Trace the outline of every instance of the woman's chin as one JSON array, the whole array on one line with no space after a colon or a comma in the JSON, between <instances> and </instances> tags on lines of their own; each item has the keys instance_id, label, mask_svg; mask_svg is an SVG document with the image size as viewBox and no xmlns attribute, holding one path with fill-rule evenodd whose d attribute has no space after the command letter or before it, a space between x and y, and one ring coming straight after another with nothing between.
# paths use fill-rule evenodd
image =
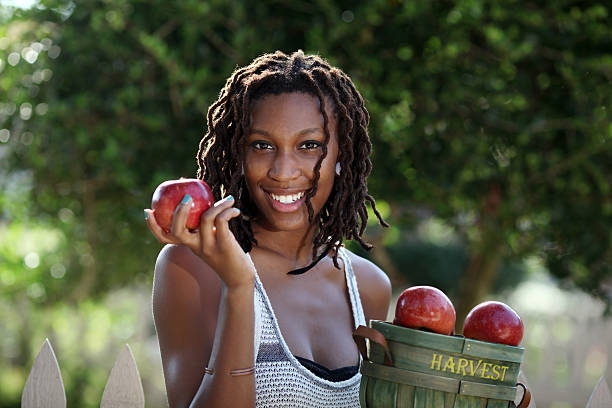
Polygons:
<instances>
[{"instance_id":1,"label":"woman's chin","mask_svg":"<svg viewBox=\"0 0 612 408\"><path fill-rule=\"evenodd\" d=\"M307 231L311 226L309 222L307 213L305 211L302 213L298 212L290 213L285 213L281 215L275 214L272 216L265 216L259 215L254 221L257 225L266 230L276 232L283 232L281 231L292 232Z\"/></svg>"}]
</instances>

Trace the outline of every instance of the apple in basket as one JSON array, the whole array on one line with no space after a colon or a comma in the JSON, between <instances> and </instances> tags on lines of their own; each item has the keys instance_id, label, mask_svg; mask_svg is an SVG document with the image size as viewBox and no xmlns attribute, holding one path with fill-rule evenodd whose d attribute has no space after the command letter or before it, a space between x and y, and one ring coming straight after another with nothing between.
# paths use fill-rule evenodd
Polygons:
<instances>
[{"instance_id":1,"label":"apple in basket","mask_svg":"<svg viewBox=\"0 0 612 408\"><path fill-rule=\"evenodd\" d=\"M162 183L157 187L153 195L151 207L156 220L160 227L167 232L171 231L172 223L172 219L176 208L186 194L190 195L192 199L192 203L186 223L186 227L193 230L199 228L201 214L214 204L214 199L212 191L208 185L203 181L198 179L184 178L177 180L169 180Z\"/></svg>"},{"instance_id":2,"label":"apple in basket","mask_svg":"<svg viewBox=\"0 0 612 408\"><path fill-rule=\"evenodd\" d=\"M464 337L489 342L509 345L512 346L518 346L522 339L524 331L524 325L519 315L510 306L498 301L487 301L475 306L468 314L464 322L463 333Z\"/></svg>"},{"instance_id":3,"label":"apple in basket","mask_svg":"<svg viewBox=\"0 0 612 408\"><path fill-rule=\"evenodd\" d=\"M400 295L397 302L393 324L411 328L424 330L446 335L451 335L454 329L456 318L456 313L453 304L443 291L437 288L430 286L414 286L404 290Z\"/></svg>"}]
</instances>

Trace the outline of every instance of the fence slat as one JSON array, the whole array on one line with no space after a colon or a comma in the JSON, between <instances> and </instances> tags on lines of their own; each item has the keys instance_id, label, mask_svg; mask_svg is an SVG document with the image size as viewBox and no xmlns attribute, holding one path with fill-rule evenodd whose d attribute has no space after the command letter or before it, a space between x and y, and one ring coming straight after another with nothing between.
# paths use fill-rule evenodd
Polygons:
<instances>
[{"instance_id":1,"label":"fence slat","mask_svg":"<svg viewBox=\"0 0 612 408\"><path fill-rule=\"evenodd\" d=\"M603 376L602 376L599 381L590 397L588 402L585 408L608 408L612 407L612 396L609 389L608 385Z\"/></svg>"},{"instance_id":2,"label":"fence slat","mask_svg":"<svg viewBox=\"0 0 612 408\"><path fill-rule=\"evenodd\" d=\"M144 393L141 380L135 360L131 351L130 347L126 344L119 356L110 374L102 396L100 408L144 408L145 404Z\"/></svg>"},{"instance_id":3,"label":"fence slat","mask_svg":"<svg viewBox=\"0 0 612 408\"><path fill-rule=\"evenodd\" d=\"M22 394L21 405L22 408L66 408L66 398L63 381L61 375L58 363L51 345L48 339L45 339L40 351L35 360L29 374Z\"/></svg>"}]
</instances>

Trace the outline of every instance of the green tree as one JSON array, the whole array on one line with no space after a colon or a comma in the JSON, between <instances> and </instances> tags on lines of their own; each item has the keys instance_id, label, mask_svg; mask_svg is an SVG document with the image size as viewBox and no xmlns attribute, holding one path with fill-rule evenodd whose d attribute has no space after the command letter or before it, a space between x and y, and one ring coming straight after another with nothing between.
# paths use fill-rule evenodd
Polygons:
<instances>
[{"instance_id":1,"label":"green tree","mask_svg":"<svg viewBox=\"0 0 612 408\"><path fill-rule=\"evenodd\" d=\"M353 5L326 1L307 6L301 3L183 2L179 4L107 1L68 2L44 1L41 8L18 14L6 27L12 51L23 57L15 66L4 65L3 86L10 98L3 119L13 147L13 165L31 171L36 211L51 217L75 218L68 227L58 222L70 245L64 259L79 278L70 281L72 297L80 299L150 273L141 255L155 253L139 214L154 186L163 179L194 174L193 150L203 131L203 115L229 71L260 53L274 49L318 51L347 70L359 84L371 106L376 168L371 190L391 204L391 216L400 226L416 220L414 209L428 211L453 226L463 236L469 259L459 303L469 307L488 291L503 259L537 253L545 255L552 272L602 296L602 282L610 275L610 114L610 31L607 7L599 3L543 5L469 0L453 3L375 2ZM20 73L34 53L38 55L25 76ZM61 55L52 59L51 48ZM267 24L248 24L253 19Z\"/></svg>"},{"instance_id":2,"label":"green tree","mask_svg":"<svg viewBox=\"0 0 612 408\"><path fill-rule=\"evenodd\" d=\"M369 188L387 210L394 229L381 231L372 226L369 237L379 246L371 255L378 263L418 284L428 279L453 295L460 318L501 279L519 277L518 261L530 255L543 256L550 271L564 282L585 289L610 302L611 231L612 35L609 6L604 2L557 1L554 5L529 2L470 0L425 2L377 1L204 1L86 1L44 0L36 8L20 12L0 7L0 275L3 297L44 307L61 301L73 304L134 282L150 283L157 246L141 218L156 185L164 179L195 175L195 148L204 131L206 111L231 71L260 54L275 50L317 52L343 68L355 81L365 97L372 117L370 132L374 141L374 171ZM428 217L442 222L457 239L443 247L409 241L413 228ZM17 246L9 242L27 239L45 246ZM20 362L30 360L24 340Z\"/></svg>"},{"instance_id":3,"label":"green tree","mask_svg":"<svg viewBox=\"0 0 612 408\"><path fill-rule=\"evenodd\" d=\"M348 66L370 103L376 151L375 174L371 188L391 203L392 219L402 225L412 225L425 210L446 222L461 236L469 254L464 273L455 284L460 318L490 290L502 264L534 254L544 257L552 274L610 301L605 285L611 280L612 253L610 243L612 213L611 186L612 155L611 90L612 46L609 9L602 3L557 2L554 6L512 1L497 2L468 0L455 2L372 2L352 10L354 31L333 25L319 35L323 53L336 56L341 66ZM338 47L350 41L351 47Z\"/></svg>"}]
</instances>

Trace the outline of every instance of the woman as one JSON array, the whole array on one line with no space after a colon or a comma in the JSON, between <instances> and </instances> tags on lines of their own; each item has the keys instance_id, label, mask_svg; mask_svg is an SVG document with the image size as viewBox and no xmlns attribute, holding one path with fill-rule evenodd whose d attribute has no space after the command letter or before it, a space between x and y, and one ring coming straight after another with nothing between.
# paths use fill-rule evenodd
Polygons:
<instances>
[{"instance_id":1,"label":"woman","mask_svg":"<svg viewBox=\"0 0 612 408\"><path fill-rule=\"evenodd\" d=\"M370 202L380 222L386 226L367 191L366 179L371 169L369 155L371 147L367 131L369 115L351 80L341 71L321 59L299 51L288 56L280 52L260 56L249 65L234 72L208 113L208 132L200 142L198 178L208 181L216 197L225 197L204 213L197 232L184 228L191 200L187 195L176 210L171 233L165 233L156 223L151 210L145 210L148 226L159 241L165 244L155 266L153 307L170 407L359 407L359 354L352 337L353 329L371 319L385 319L390 300L390 281L376 265L347 251L342 245L343 239L356 239L364 248L371 248L361 237L367 221L366 201Z\"/></svg>"}]
</instances>

